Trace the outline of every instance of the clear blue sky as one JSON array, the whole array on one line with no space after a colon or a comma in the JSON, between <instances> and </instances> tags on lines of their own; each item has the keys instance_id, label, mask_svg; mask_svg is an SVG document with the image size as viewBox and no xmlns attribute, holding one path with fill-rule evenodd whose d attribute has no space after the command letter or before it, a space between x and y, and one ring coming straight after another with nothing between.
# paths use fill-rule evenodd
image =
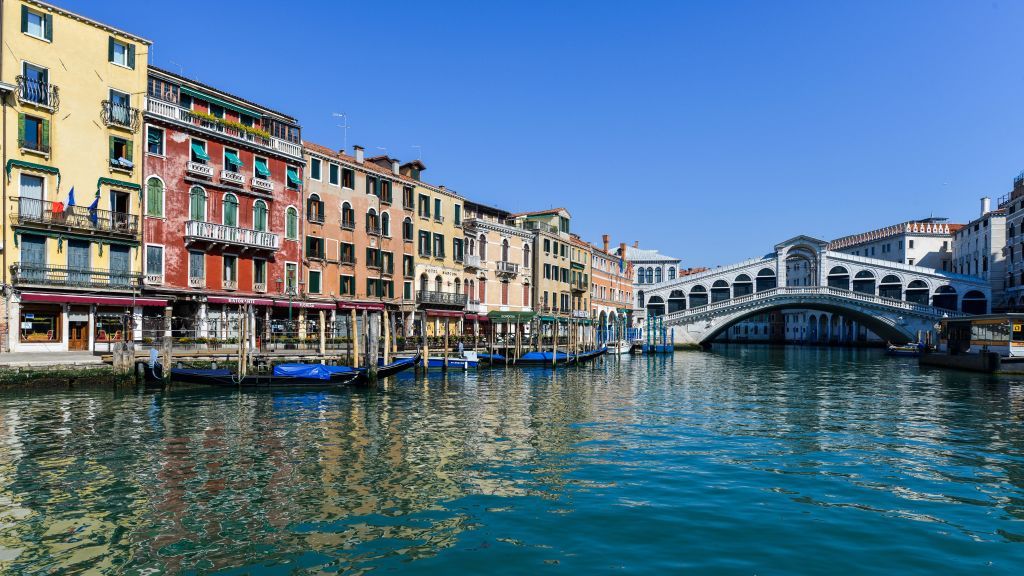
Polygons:
<instances>
[{"instance_id":1,"label":"clear blue sky","mask_svg":"<svg viewBox=\"0 0 1024 576\"><path fill-rule=\"evenodd\" d=\"M349 114L348 142L408 160L421 148L427 179L479 201L518 211L564 205L572 212L575 231L596 244L603 233L682 257L685 265L719 265L765 253L775 243L802 232L826 239L933 214L964 222L977 214L979 196L1006 194L1024 162L1024 60L1021 56L1024 3L1004 2L589 2L381 2L179 1L168 4L57 0L62 6L155 40L152 62L258 102L299 117L305 139L340 148L343 135L332 112Z\"/></svg>"}]
</instances>

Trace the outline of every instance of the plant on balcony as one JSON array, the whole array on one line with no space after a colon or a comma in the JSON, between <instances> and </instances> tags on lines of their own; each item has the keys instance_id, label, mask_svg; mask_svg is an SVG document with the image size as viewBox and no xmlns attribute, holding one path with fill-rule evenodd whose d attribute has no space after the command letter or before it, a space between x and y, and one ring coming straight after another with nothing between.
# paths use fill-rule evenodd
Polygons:
<instances>
[{"instance_id":1,"label":"plant on balcony","mask_svg":"<svg viewBox=\"0 0 1024 576\"><path fill-rule=\"evenodd\" d=\"M265 139L269 140L271 137L270 133L262 129L250 126L234 121L218 117L212 114L201 111L193 110L189 112L195 116L202 119L222 126L227 127Z\"/></svg>"}]
</instances>

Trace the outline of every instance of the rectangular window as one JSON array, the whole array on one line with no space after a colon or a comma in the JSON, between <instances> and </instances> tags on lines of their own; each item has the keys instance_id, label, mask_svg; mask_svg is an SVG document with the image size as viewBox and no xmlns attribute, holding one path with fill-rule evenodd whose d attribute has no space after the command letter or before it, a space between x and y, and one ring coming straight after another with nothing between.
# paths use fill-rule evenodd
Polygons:
<instances>
[{"instance_id":1,"label":"rectangular window","mask_svg":"<svg viewBox=\"0 0 1024 576\"><path fill-rule=\"evenodd\" d=\"M420 194L418 200L418 213L420 217L429 218L430 216L430 200L428 196Z\"/></svg>"},{"instance_id":2,"label":"rectangular window","mask_svg":"<svg viewBox=\"0 0 1024 576\"><path fill-rule=\"evenodd\" d=\"M286 170L286 184L289 189L297 190L300 188L301 182L298 175L298 169L293 166L288 166Z\"/></svg>"},{"instance_id":3,"label":"rectangular window","mask_svg":"<svg viewBox=\"0 0 1024 576\"><path fill-rule=\"evenodd\" d=\"M403 298L407 300L412 300L412 282L406 280L403 287Z\"/></svg>"},{"instance_id":4,"label":"rectangular window","mask_svg":"<svg viewBox=\"0 0 1024 576\"><path fill-rule=\"evenodd\" d=\"M253 259L254 275L254 284L262 284L264 290L266 289L265 285L267 280L267 264L266 260L258 259Z\"/></svg>"},{"instance_id":5,"label":"rectangular window","mask_svg":"<svg viewBox=\"0 0 1024 576\"><path fill-rule=\"evenodd\" d=\"M197 281L201 281L205 279L205 254L201 252L189 252L189 278Z\"/></svg>"},{"instance_id":6,"label":"rectangular window","mask_svg":"<svg viewBox=\"0 0 1024 576\"><path fill-rule=\"evenodd\" d=\"M287 293L296 293L297 289L297 282L298 276L297 274L298 268L296 263L285 263L285 288Z\"/></svg>"},{"instance_id":7,"label":"rectangular window","mask_svg":"<svg viewBox=\"0 0 1024 576\"><path fill-rule=\"evenodd\" d=\"M914 247L914 241L915 240L912 239L908 240L908 247L909 249L913 249Z\"/></svg>"},{"instance_id":8,"label":"rectangular window","mask_svg":"<svg viewBox=\"0 0 1024 576\"><path fill-rule=\"evenodd\" d=\"M435 220L439 221L443 221L442 204L442 200L439 198L434 198L434 216Z\"/></svg>"},{"instance_id":9,"label":"rectangular window","mask_svg":"<svg viewBox=\"0 0 1024 576\"><path fill-rule=\"evenodd\" d=\"M163 254L164 250L162 246L146 245L146 272L147 276L158 276L162 279L164 271Z\"/></svg>"},{"instance_id":10,"label":"rectangular window","mask_svg":"<svg viewBox=\"0 0 1024 576\"><path fill-rule=\"evenodd\" d=\"M340 259L341 263L346 264L355 264L354 249L354 244L350 243L346 243L342 242L340 245Z\"/></svg>"},{"instance_id":11,"label":"rectangular window","mask_svg":"<svg viewBox=\"0 0 1024 576\"><path fill-rule=\"evenodd\" d=\"M454 208L454 224L458 226L461 225L462 215L462 206L455 203Z\"/></svg>"},{"instance_id":12,"label":"rectangular window","mask_svg":"<svg viewBox=\"0 0 1024 576\"><path fill-rule=\"evenodd\" d=\"M317 270L309 270L308 287L308 292L311 294L320 294L321 290L321 271Z\"/></svg>"},{"instance_id":13,"label":"rectangular window","mask_svg":"<svg viewBox=\"0 0 1024 576\"><path fill-rule=\"evenodd\" d=\"M379 197L380 193L380 181L375 177L367 176L365 180L365 190L367 195L373 195Z\"/></svg>"},{"instance_id":14,"label":"rectangular window","mask_svg":"<svg viewBox=\"0 0 1024 576\"><path fill-rule=\"evenodd\" d=\"M192 139L190 147L190 158L192 162L205 164L210 158L207 152L207 144L204 140Z\"/></svg>"},{"instance_id":15,"label":"rectangular window","mask_svg":"<svg viewBox=\"0 0 1024 576\"><path fill-rule=\"evenodd\" d=\"M310 177L312 180L321 181L321 175L322 163L320 159L316 158L311 158L310 167Z\"/></svg>"},{"instance_id":16,"label":"rectangular window","mask_svg":"<svg viewBox=\"0 0 1024 576\"><path fill-rule=\"evenodd\" d=\"M543 249L546 254L549 254L551 251L551 245L550 240L545 238L543 241Z\"/></svg>"},{"instance_id":17,"label":"rectangular window","mask_svg":"<svg viewBox=\"0 0 1024 576\"><path fill-rule=\"evenodd\" d=\"M20 339L21 343L53 343L62 341L61 327L63 323L60 306L26 305L22 305L19 312Z\"/></svg>"},{"instance_id":18,"label":"rectangular window","mask_svg":"<svg viewBox=\"0 0 1024 576\"><path fill-rule=\"evenodd\" d=\"M336 186L340 186L340 166L331 162L329 165L329 184Z\"/></svg>"},{"instance_id":19,"label":"rectangular window","mask_svg":"<svg viewBox=\"0 0 1024 576\"><path fill-rule=\"evenodd\" d=\"M323 238L312 236L307 236L306 243L306 256L311 259L323 260L326 256L325 249L325 242Z\"/></svg>"},{"instance_id":20,"label":"rectangular window","mask_svg":"<svg viewBox=\"0 0 1024 576\"><path fill-rule=\"evenodd\" d=\"M340 275L340 286L339 290L341 295L355 295L355 279L353 276L345 275Z\"/></svg>"},{"instance_id":21,"label":"rectangular window","mask_svg":"<svg viewBox=\"0 0 1024 576\"><path fill-rule=\"evenodd\" d=\"M228 148L224 148L224 170L231 172L238 172L244 165L239 157L238 152L239 151Z\"/></svg>"},{"instance_id":22,"label":"rectangular window","mask_svg":"<svg viewBox=\"0 0 1024 576\"><path fill-rule=\"evenodd\" d=\"M164 131L161 129L150 125L147 129L147 153L160 156L164 156Z\"/></svg>"},{"instance_id":23,"label":"rectangular window","mask_svg":"<svg viewBox=\"0 0 1024 576\"><path fill-rule=\"evenodd\" d=\"M352 169L346 168L342 170L342 187L350 189L354 189L354 172Z\"/></svg>"},{"instance_id":24,"label":"rectangular window","mask_svg":"<svg viewBox=\"0 0 1024 576\"><path fill-rule=\"evenodd\" d=\"M443 235L435 233L433 236L434 244L433 242L434 257L439 258L443 258L445 254L444 245L444 241L445 239Z\"/></svg>"},{"instance_id":25,"label":"rectangular window","mask_svg":"<svg viewBox=\"0 0 1024 576\"><path fill-rule=\"evenodd\" d=\"M116 136L110 136L109 160L112 167L130 171L133 167L132 142L124 138Z\"/></svg>"},{"instance_id":26,"label":"rectangular window","mask_svg":"<svg viewBox=\"0 0 1024 576\"><path fill-rule=\"evenodd\" d=\"M19 114L19 147L25 150L30 150L43 153L48 154L50 150L49 141L49 120L35 117L24 114Z\"/></svg>"},{"instance_id":27,"label":"rectangular window","mask_svg":"<svg viewBox=\"0 0 1024 576\"><path fill-rule=\"evenodd\" d=\"M381 182L381 201L387 204L391 204L393 199L392 190L392 183L386 180Z\"/></svg>"},{"instance_id":28,"label":"rectangular window","mask_svg":"<svg viewBox=\"0 0 1024 576\"><path fill-rule=\"evenodd\" d=\"M27 6L21 5L21 31L26 34L42 40L52 41L52 15L41 13L29 10Z\"/></svg>"},{"instance_id":29,"label":"rectangular window","mask_svg":"<svg viewBox=\"0 0 1024 576\"><path fill-rule=\"evenodd\" d=\"M403 255L403 274L408 277L412 277L414 274L414 260L412 255Z\"/></svg>"},{"instance_id":30,"label":"rectangular window","mask_svg":"<svg viewBox=\"0 0 1024 576\"><path fill-rule=\"evenodd\" d=\"M431 254L430 233L426 231L420 231L419 236L418 253L422 256L430 256Z\"/></svg>"},{"instance_id":31,"label":"rectangular window","mask_svg":"<svg viewBox=\"0 0 1024 576\"><path fill-rule=\"evenodd\" d=\"M134 69L135 65L135 48L134 44L130 44L117 40L113 37L109 37L108 44L108 61L114 64Z\"/></svg>"},{"instance_id":32,"label":"rectangular window","mask_svg":"<svg viewBox=\"0 0 1024 576\"><path fill-rule=\"evenodd\" d=\"M413 188L407 186L403 188L403 207L406 209L411 210L414 208L413 201Z\"/></svg>"},{"instance_id":33,"label":"rectangular window","mask_svg":"<svg viewBox=\"0 0 1024 576\"><path fill-rule=\"evenodd\" d=\"M230 282L237 281L237 257L229 255L223 255L223 278L225 282Z\"/></svg>"}]
</instances>

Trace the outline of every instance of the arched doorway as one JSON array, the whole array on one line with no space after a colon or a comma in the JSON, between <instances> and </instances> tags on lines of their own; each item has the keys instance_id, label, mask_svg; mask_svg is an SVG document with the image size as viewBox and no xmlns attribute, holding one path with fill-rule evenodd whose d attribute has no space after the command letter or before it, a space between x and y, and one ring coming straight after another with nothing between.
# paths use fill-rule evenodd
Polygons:
<instances>
[{"instance_id":1,"label":"arched doorway","mask_svg":"<svg viewBox=\"0 0 1024 576\"><path fill-rule=\"evenodd\" d=\"M807 333L806 340L811 341L817 341L818 337L818 319L816 315L812 314L808 316L807 325Z\"/></svg>"},{"instance_id":2,"label":"arched doorway","mask_svg":"<svg viewBox=\"0 0 1024 576\"><path fill-rule=\"evenodd\" d=\"M665 307L664 300L659 296L652 296L649 300L646 307L648 314L655 316L662 316L665 312Z\"/></svg>"},{"instance_id":3,"label":"arched doorway","mask_svg":"<svg viewBox=\"0 0 1024 576\"><path fill-rule=\"evenodd\" d=\"M829 272L827 278L827 285L832 288L837 288L845 290L850 290L850 278L848 270L841 266L834 266Z\"/></svg>"},{"instance_id":4,"label":"arched doorway","mask_svg":"<svg viewBox=\"0 0 1024 576\"><path fill-rule=\"evenodd\" d=\"M936 307L954 311L958 310L957 301L957 291L951 286L945 285L937 288L932 298L932 305Z\"/></svg>"},{"instance_id":5,"label":"arched doorway","mask_svg":"<svg viewBox=\"0 0 1024 576\"><path fill-rule=\"evenodd\" d=\"M753 282L748 274L741 274L736 277L733 283L733 297L738 297L748 295L753 292Z\"/></svg>"},{"instance_id":6,"label":"arched doorway","mask_svg":"<svg viewBox=\"0 0 1024 576\"><path fill-rule=\"evenodd\" d=\"M929 305L929 289L926 283L921 280L913 280L908 285L905 291L905 301L922 305Z\"/></svg>"},{"instance_id":7,"label":"arched doorway","mask_svg":"<svg viewBox=\"0 0 1024 576\"><path fill-rule=\"evenodd\" d=\"M686 300L684 292L681 290L672 290L668 298L668 313L671 313L685 310L686 306Z\"/></svg>"},{"instance_id":8,"label":"arched doorway","mask_svg":"<svg viewBox=\"0 0 1024 576\"><path fill-rule=\"evenodd\" d=\"M875 295L876 291L875 276L873 272L867 270L863 270L856 273L853 282L853 291L868 294Z\"/></svg>"},{"instance_id":9,"label":"arched doorway","mask_svg":"<svg viewBox=\"0 0 1024 576\"><path fill-rule=\"evenodd\" d=\"M775 272L771 269L767 268L763 268L758 273L756 277L756 291L760 292L776 288L777 286L777 280Z\"/></svg>"},{"instance_id":10,"label":"arched doorway","mask_svg":"<svg viewBox=\"0 0 1024 576\"><path fill-rule=\"evenodd\" d=\"M818 341L825 342L829 340L829 320L827 315L823 314L818 319L819 324L818 333Z\"/></svg>"},{"instance_id":11,"label":"arched doorway","mask_svg":"<svg viewBox=\"0 0 1024 576\"><path fill-rule=\"evenodd\" d=\"M902 299L902 284L899 278L894 275L885 275L882 279L879 285L878 295L882 297L898 300Z\"/></svg>"},{"instance_id":12,"label":"arched doorway","mask_svg":"<svg viewBox=\"0 0 1024 576\"><path fill-rule=\"evenodd\" d=\"M729 299L730 292L729 285L725 280L718 280L713 283L711 291L711 302L717 302L727 300Z\"/></svg>"},{"instance_id":13,"label":"arched doorway","mask_svg":"<svg viewBox=\"0 0 1024 576\"><path fill-rule=\"evenodd\" d=\"M988 303L987 299L982 292L976 290L972 290L965 293L962 299L961 306L961 311L970 314L983 314L987 313Z\"/></svg>"},{"instance_id":14,"label":"arched doorway","mask_svg":"<svg viewBox=\"0 0 1024 576\"><path fill-rule=\"evenodd\" d=\"M689 304L691 309L706 305L708 304L708 296L706 288L701 285L696 285L690 289L689 298Z\"/></svg>"}]
</instances>

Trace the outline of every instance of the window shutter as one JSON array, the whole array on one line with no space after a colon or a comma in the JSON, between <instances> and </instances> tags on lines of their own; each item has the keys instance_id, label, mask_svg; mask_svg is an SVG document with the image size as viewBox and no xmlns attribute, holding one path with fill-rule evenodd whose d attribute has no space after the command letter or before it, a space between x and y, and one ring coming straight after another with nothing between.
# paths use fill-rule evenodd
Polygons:
<instances>
[{"instance_id":1,"label":"window shutter","mask_svg":"<svg viewBox=\"0 0 1024 576\"><path fill-rule=\"evenodd\" d=\"M49 150L50 138L49 131L50 125L50 121L47 119L43 119L41 123L42 124L41 129L42 134L40 138L43 150L47 151Z\"/></svg>"},{"instance_id":2,"label":"window shutter","mask_svg":"<svg viewBox=\"0 0 1024 576\"><path fill-rule=\"evenodd\" d=\"M18 132L19 146L23 145L25 138L25 113L18 113Z\"/></svg>"},{"instance_id":3,"label":"window shutter","mask_svg":"<svg viewBox=\"0 0 1024 576\"><path fill-rule=\"evenodd\" d=\"M23 5L21 7L21 33L27 33L28 29L28 14L29 12L27 6Z\"/></svg>"},{"instance_id":4,"label":"window shutter","mask_svg":"<svg viewBox=\"0 0 1024 576\"><path fill-rule=\"evenodd\" d=\"M134 142L131 140L127 140L125 143L125 157L129 162L133 161L133 146Z\"/></svg>"},{"instance_id":5,"label":"window shutter","mask_svg":"<svg viewBox=\"0 0 1024 576\"><path fill-rule=\"evenodd\" d=\"M133 69L135 68L135 44L128 44L128 52L127 56L128 60L128 66Z\"/></svg>"},{"instance_id":6,"label":"window shutter","mask_svg":"<svg viewBox=\"0 0 1024 576\"><path fill-rule=\"evenodd\" d=\"M114 47L115 41L112 36L108 38L108 62L114 62Z\"/></svg>"},{"instance_id":7,"label":"window shutter","mask_svg":"<svg viewBox=\"0 0 1024 576\"><path fill-rule=\"evenodd\" d=\"M46 40L51 41L53 37L52 30L52 25L53 21L52 19L52 15L48 14L44 14L44 36Z\"/></svg>"}]
</instances>

